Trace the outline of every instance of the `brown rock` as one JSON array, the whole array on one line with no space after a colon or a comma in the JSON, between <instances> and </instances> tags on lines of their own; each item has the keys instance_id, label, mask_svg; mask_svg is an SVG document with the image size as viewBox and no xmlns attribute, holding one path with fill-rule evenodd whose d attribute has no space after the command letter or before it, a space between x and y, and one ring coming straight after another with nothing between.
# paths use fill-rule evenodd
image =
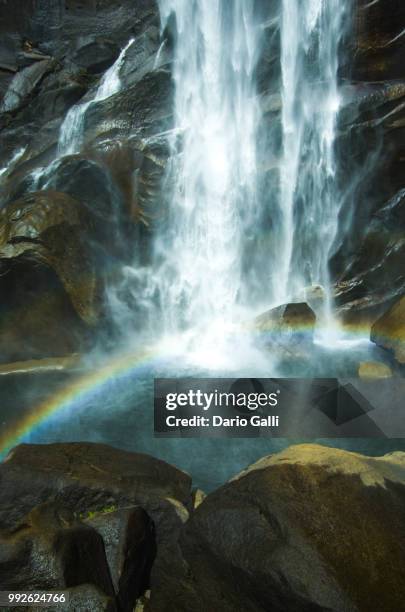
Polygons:
<instances>
[{"instance_id":1,"label":"brown rock","mask_svg":"<svg viewBox=\"0 0 405 612\"><path fill-rule=\"evenodd\" d=\"M120 610L133 610L137 599L149 588L149 578L151 569L156 553L154 526L147 514L142 508L137 507L114 510L114 506L105 511L96 513L85 520L86 524L94 528L102 537L105 546L106 556L110 571Z\"/></svg>"},{"instance_id":2,"label":"brown rock","mask_svg":"<svg viewBox=\"0 0 405 612\"><path fill-rule=\"evenodd\" d=\"M91 328L97 323L99 315L99 283L95 270L87 232L88 220L80 204L68 195L52 191L45 191L30 194L2 209L0 216L0 288L3 312L0 328L0 352L4 361L59 356L86 349Z\"/></svg>"},{"instance_id":3,"label":"brown rock","mask_svg":"<svg viewBox=\"0 0 405 612\"><path fill-rule=\"evenodd\" d=\"M114 596L114 591L105 555L102 537L91 527L75 521L73 514L51 501L33 508L24 518L14 530L0 530L1 551L1 572L0 585L3 590L32 590L63 589L89 583L93 584L108 596Z\"/></svg>"},{"instance_id":4,"label":"brown rock","mask_svg":"<svg viewBox=\"0 0 405 612\"><path fill-rule=\"evenodd\" d=\"M86 443L43 445L22 445L15 448L0 466L0 564L1 584L5 587L9 584L19 590L31 585L37 589L49 588L58 583L69 588L90 584L96 586L107 598L100 610L111 609L108 597L113 597L121 611L132 610L134 601L148 590L152 563L159 565L159 555L173 545L192 505L190 476L166 463L143 454L125 452L103 445Z\"/></svg>"},{"instance_id":5,"label":"brown rock","mask_svg":"<svg viewBox=\"0 0 405 612\"><path fill-rule=\"evenodd\" d=\"M390 367L383 363L372 361L367 362L361 362L359 366L358 374L360 378L388 378L392 377L392 372Z\"/></svg>"},{"instance_id":6,"label":"brown rock","mask_svg":"<svg viewBox=\"0 0 405 612\"><path fill-rule=\"evenodd\" d=\"M274 308L264 313L255 319L255 328L261 331L287 332L302 331L307 331L311 334L313 333L316 321L316 316L312 309L304 302L287 304Z\"/></svg>"},{"instance_id":7,"label":"brown rock","mask_svg":"<svg viewBox=\"0 0 405 612\"><path fill-rule=\"evenodd\" d=\"M262 459L204 500L183 529L177 547L173 548L153 574L149 611L161 610L197 612L214 609L219 612L257 612L265 610L303 612L327 610L339 612L368 612L377 608L381 612L390 612L401 609L405 595L405 586L402 569L405 563L405 453L395 453L378 458L367 457L354 453L311 444L290 447L281 453Z\"/></svg>"},{"instance_id":8,"label":"brown rock","mask_svg":"<svg viewBox=\"0 0 405 612\"><path fill-rule=\"evenodd\" d=\"M86 221L79 203L68 195L53 191L42 191L30 194L2 209L0 219L0 260L4 266L16 259L26 259L47 265L54 270L62 283L80 317L87 323L94 323L97 317L95 302L97 287L91 260L86 246L83 225Z\"/></svg>"},{"instance_id":9,"label":"brown rock","mask_svg":"<svg viewBox=\"0 0 405 612\"><path fill-rule=\"evenodd\" d=\"M396 359L400 364L405 364L405 295L398 301L374 323L371 330L371 340L380 346L393 352Z\"/></svg>"}]
</instances>

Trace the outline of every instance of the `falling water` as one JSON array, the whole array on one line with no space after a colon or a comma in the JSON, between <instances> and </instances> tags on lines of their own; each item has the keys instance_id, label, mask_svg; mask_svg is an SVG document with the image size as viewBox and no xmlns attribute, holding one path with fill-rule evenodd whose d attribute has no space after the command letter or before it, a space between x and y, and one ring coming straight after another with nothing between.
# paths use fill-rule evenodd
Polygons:
<instances>
[{"instance_id":1,"label":"falling water","mask_svg":"<svg viewBox=\"0 0 405 612\"><path fill-rule=\"evenodd\" d=\"M218 330L234 317L239 299L242 280L242 257L246 227L256 205L256 133L258 121L258 109L255 95L254 74L260 39L260 31L256 23L253 2L238 0L228 3L217 0L159 0L163 30L175 17L176 37L173 76L175 87L174 113L175 127L171 141L172 160L167 179L169 195L168 211L157 244L157 273L167 330L214 327Z\"/></svg>"},{"instance_id":2,"label":"falling water","mask_svg":"<svg viewBox=\"0 0 405 612\"><path fill-rule=\"evenodd\" d=\"M26 150L27 147L22 147L16 151L11 158L8 163L4 167L0 169L0 177L6 174L10 171L21 158L24 154Z\"/></svg>"},{"instance_id":3,"label":"falling water","mask_svg":"<svg viewBox=\"0 0 405 612\"><path fill-rule=\"evenodd\" d=\"M131 39L125 47L121 51L115 63L109 68L103 76L99 85L94 95L90 100L76 105L71 108L67 114L61 126L60 130L58 146L58 157L69 155L76 153L80 150L83 142L85 120L87 109L94 103L104 100L118 92L121 88L120 71L124 61L127 50L133 43L135 39Z\"/></svg>"},{"instance_id":4,"label":"falling water","mask_svg":"<svg viewBox=\"0 0 405 612\"><path fill-rule=\"evenodd\" d=\"M340 101L337 81L338 59L338 49L343 27L344 3L340 0L284 0L282 4L281 27L282 117L283 152L280 173L280 195L281 225L279 229L279 241L274 268L273 294L277 302L283 302L297 295L307 285L320 284L326 289L328 296L326 308L330 311L328 262L337 232L340 201L335 181L336 173L335 142L336 123Z\"/></svg>"}]
</instances>

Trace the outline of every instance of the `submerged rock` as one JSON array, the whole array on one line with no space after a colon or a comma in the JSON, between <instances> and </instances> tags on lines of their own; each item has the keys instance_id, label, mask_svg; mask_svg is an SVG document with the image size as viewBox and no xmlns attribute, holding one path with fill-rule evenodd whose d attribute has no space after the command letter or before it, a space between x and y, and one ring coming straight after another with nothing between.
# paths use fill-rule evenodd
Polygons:
<instances>
[{"instance_id":1,"label":"submerged rock","mask_svg":"<svg viewBox=\"0 0 405 612\"><path fill-rule=\"evenodd\" d=\"M398 301L374 323L371 330L371 340L378 345L393 352L396 360L401 364L405 364L405 295Z\"/></svg>"},{"instance_id":2,"label":"submerged rock","mask_svg":"<svg viewBox=\"0 0 405 612\"><path fill-rule=\"evenodd\" d=\"M392 377L392 371L390 367L384 363L372 361L366 362L361 362L359 366L358 372L359 378L373 378L371 379L380 378L388 378Z\"/></svg>"}]
</instances>

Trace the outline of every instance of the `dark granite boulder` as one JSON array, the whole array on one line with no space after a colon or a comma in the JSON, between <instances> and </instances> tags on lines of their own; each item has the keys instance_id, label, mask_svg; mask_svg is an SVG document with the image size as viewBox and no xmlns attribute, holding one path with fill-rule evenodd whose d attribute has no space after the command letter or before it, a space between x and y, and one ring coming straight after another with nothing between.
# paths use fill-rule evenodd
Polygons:
<instances>
[{"instance_id":1,"label":"dark granite boulder","mask_svg":"<svg viewBox=\"0 0 405 612\"><path fill-rule=\"evenodd\" d=\"M114 591L106 559L102 537L93 528L75 520L72 514L52 502L46 502L39 505L28 513L18 527L11 530L3 530L0 535L2 554L0 566L0 585L3 590L21 589L23 584L26 590L50 589L57 590L77 586L81 584L92 583L111 597Z\"/></svg>"},{"instance_id":2,"label":"dark granite boulder","mask_svg":"<svg viewBox=\"0 0 405 612\"><path fill-rule=\"evenodd\" d=\"M132 611L138 598L149 588L150 573L156 554L155 536L153 523L143 509L139 507L132 507L119 510L110 509L106 512L95 513L83 521L88 525L91 525L102 537L112 580L117 597L119 609Z\"/></svg>"},{"instance_id":3,"label":"dark granite boulder","mask_svg":"<svg viewBox=\"0 0 405 612\"><path fill-rule=\"evenodd\" d=\"M135 600L149 588L152 562L171 547L192 508L191 479L187 474L164 462L146 455L122 451L103 445L86 443L43 445L22 445L14 449L0 466L0 533L1 543L0 572L5 589L7 585L20 589L29 583L36 588L50 588L59 581L60 586L75 587L91 583L108 596L114 595L119 611L132 611ZM19 573L15 572L17 565L22 569Z\"/></svg>"},{"instance_id":4,"label":"dark granite boulder","mask_svg":"<svg viewBox=\"0 0 405 612\"><path fill-rule=\"evenodd\" d=\"M267 610L278 612L368 612L375 609L385 612L401 609L405 595L402 571L405 561L405 454L399 453L373 458L317 445L292 446L279 454L264 458L206 498L197 508L183 529L178 542L153 569L150 604L145 608L150 612L203 612L214 609L218 612L257 612Z\"/></svg>"},{"instance_id":5,"label":"dark granite boulder","mask_svg":"<svg viewBox=\"0 0 405 612\"><path fill-rule=\"evenodd\" d=\"M0 216L0 283L2 296L0 334L0 353L2 362L30 358L58 356L84 349L88 344L91 330L97 325L100 314L100 283L97 275L91 243L91 224L82 205L68 195L53 191L44 191L27 195L2 209Z\"/></svg>"}]
</instances>

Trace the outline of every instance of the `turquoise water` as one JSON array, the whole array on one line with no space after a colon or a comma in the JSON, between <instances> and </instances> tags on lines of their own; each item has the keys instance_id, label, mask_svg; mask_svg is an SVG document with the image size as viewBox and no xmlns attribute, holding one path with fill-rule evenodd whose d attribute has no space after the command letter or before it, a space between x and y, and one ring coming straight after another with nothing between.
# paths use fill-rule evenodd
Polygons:
<instances>
[{"instance_id":1,"label":"turquoise water","mask_svg":"<svg viewBox=\"0 0 405 612\"><path fill-rule=\"evenodd\" d=\"M292 444L310 440L281 438L160 438L154 436L153 407L154 377L211 376L228 377L253 375L251 371L239 372L224 370L216 372L183 364L178 361L160 359L153 362L123 373L90 390L82 398L72 402L48 418L25 437L24 441L34 443L46 443L66 441L85 441L100 442L131 451L148 453L167 461L190 473L195 485L207 491L212 490L262 456L276 452ZM18 422L26 413L32 413L43 399L61 387L71 384L77 374L70 374L68 380L65 374L50 373L27 376L17 375L8 377L8 383L2 385L0 392L4 406L2 428L9 429L11 422ZM381 359L381 352L375 346L360 344L348 350L339 351L316 347L311 353L311 359L294 361L284 364L285 376L302 376L333 377L337 375L349 377L354 375L361 359ZM330 446L357 451L371 455L378 455L395 450L405 450L405 439L368 438L311 439ZM272 375L269 364L268 376Z\"/></svg>"}]
</instances>

